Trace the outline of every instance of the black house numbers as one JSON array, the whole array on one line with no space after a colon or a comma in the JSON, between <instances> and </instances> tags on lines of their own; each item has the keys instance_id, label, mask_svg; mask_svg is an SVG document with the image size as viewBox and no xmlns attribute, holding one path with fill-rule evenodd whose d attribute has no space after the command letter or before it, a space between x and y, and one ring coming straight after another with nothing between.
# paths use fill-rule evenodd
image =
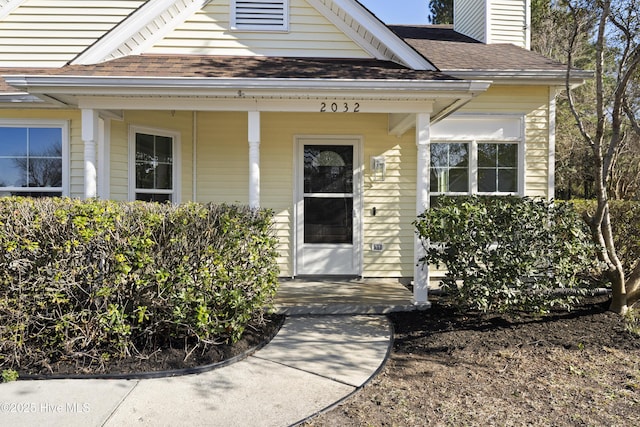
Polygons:
<instances>
[{"instance_id":1,"label":"black house numbers","mask_svg":"<svg viewBox=\"0 0 640 427\"><path fill-rule=\"evenodd\" d=\"M356 102L322 102L320 105L320 113L328 113L326 112L334 113L350 113L348 112L356 113L360 113L360 103Z\"/></svg>"}]
</instances>

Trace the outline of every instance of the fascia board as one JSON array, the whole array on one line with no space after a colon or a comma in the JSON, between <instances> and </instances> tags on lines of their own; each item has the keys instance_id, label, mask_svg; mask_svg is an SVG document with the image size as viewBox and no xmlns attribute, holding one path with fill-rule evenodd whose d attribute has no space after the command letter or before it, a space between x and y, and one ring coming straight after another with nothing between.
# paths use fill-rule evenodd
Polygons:
<instances>
[{"instance_id":1,"label":"fascia board","mask_svg":"<svg viewBox=\"0 0 640 427\"><path fill-rule=\"evenodd\" d=\"M408 66L416 70L434 70L438 69L423 56L394 33L382 22L360 4L351 0L331 0L334 4L343 10L357 22L373 34L386 46L392 51Z\"/></svg>"},{"instance_id":2,"label":"fascia board","mask_svg":"<svg viewBox=\"0 0 640 427\"><path fill-rule=\"evenodd\" d=\"M10 0L0 8L0 21L7 17L7 16L22 4L25 0Z\"/></svg>"},{"instance_id":3,"label":"fascia board","mask_svg":"<svg viewBox=\"0 0 640 427\"><path fill-rule=\"evenodd\" d=\"M398 80L346 79L252 79L234 78L222 79L200 78L106 77L71 76L9 76L2 76L9 85L34 93L69 93L69 89L74 89L74 93L88 93L131 94L133 90L142 93L153 93L159 95L179 92L188 93L199 93L203 90L240 90L256 89L276 91L280 95L284 91L351 91L359 93L368 92L379 94L383 92L391 92L402 93L419 91L442 92L444 96L450 96L449 92L484 92L491 85L491 81L447 80Z\"/></svg>"},{"instance_id":4,"label":"fascia board","mask_svg":"<svg viewBox=\"0 0 640 427\"><path fill-rule=\"evenodd\" d=\"M553 85L564 84L566 81L566 71L532 70L459 70L445 69L444 72L448 75L458 78L468 80L491 80L496 84L504 84L508 83L519 84L527 83L532 84L546 84ZM573 85L582 85L588 80L593 79L594 75L593 71L576 70L571 73L569 81Z\"/></svg>"},{"instance_id":5,"label":"fascia board","mask_svg":"<svg viewBox=\"0 0 640 427\"><path fill-rule=\"evenodd\" d=\"M23 92L19 93L6 93L0 94L0 103L42 103L43 100L34 95L29 94Z\"/></svg>"},{"instance_id":6,"label":"fascia board","mask_svg":"<svg viewBox=\"0 0 640 427\"><path fill-rule=\"evenodd\" d=\"M150 0L136 10L113 28L88 48L71 61L70 64L79 64L84 65L97 63L102 61L112 52L142 28L172 5L177 0Z\"/></svg>"}]
</instances>

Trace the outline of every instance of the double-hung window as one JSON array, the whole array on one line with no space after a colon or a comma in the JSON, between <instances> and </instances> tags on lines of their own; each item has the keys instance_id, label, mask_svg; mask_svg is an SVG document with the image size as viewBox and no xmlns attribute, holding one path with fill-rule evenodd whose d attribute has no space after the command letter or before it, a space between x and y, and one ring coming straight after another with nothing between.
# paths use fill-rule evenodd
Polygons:
<instances>
[{"instance_id":1,"label":"double-hung window","mask_svg":"<svg viewBox=\"0 0 640 427\"><path fill-rule=\"evenodd\" d=\"M438 196L447 195L514 195L523 194L524 185L524 151L523 118L507 116L462 116L445 120L433 126L430 150L430 192L433 203Z\"/></svg>"},{"instance_id":2,"label":"double-hung window","mask_svg":"<svg viewBox=\"0 0 640 427\"><path fill-rule=\"evenodd\" d=\"M55 121L9 120L0 120L0 196L7 196L11 195L36 197L57 196L67 195L68 167L68 126L66 122Z\"/></svg>"},{"instance_id":3,"label":"double-hung window","mask_svg":"<svg viewBox=\"0 0 640 427\"><path fill-rule=\"evenodd\" d=\"M178 135L174 133L140 128L131 128L131 161L132 167L130 177L130 198L135 200L178 203L177 184L177 155Z\"/></svg>"}]
</instances>

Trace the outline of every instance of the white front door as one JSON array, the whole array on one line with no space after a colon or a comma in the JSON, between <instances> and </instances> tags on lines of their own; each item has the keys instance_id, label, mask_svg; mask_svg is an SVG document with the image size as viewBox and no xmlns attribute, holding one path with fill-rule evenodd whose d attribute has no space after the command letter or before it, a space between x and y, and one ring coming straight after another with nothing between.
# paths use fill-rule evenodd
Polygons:
<instances>
[{"instance_id":1,"label":"white front door","mask_svg":"<svg viewBox=\"0 0 640 427\"><path fill-rule=\"evenodd\" d=\"M296 246L296 275L336 275L361 276L361 236L360 215L362 207L361 200L361 182L360 138L352 137L306 137L298 139L297 147L296 220L297 231Z\"/></svg>"}]
</instances>

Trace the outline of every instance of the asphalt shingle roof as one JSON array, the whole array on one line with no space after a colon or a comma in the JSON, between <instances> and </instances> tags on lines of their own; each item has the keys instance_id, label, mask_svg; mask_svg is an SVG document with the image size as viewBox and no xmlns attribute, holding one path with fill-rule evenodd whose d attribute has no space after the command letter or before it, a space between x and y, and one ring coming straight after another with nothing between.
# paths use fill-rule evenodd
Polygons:
<instances>
[{"instance_id":1,"label":"asphalt shingle roof","mask_svg":"<svg viewBox=\"0 0 640 427\"><path fill-rule=\"evenodd\" d=\"M300 58L282 57L252 57L189 55L141 55L124 57L93 65L69 65L56 70L50 70L47 74L63 75L169 77L239 78L324 79L405 79L409 80L416 79L439 80L452 78L440 72L422 71L413 70L393 62L371 59Z\"/></svg>"},{"instance_id":2,"label":"asphalt shingle roof","mask_svg":"<svg viewBox=\"0 0 640 427\"><path fill-rule=\"evenodd\" d=\"M16 68L0 69L0 75L84 76L149 77L158 77L175 78L179 77L204 78L269 78L292 79L346 79L355 80L362 79L385 80L454 80L456 79L438 71L425 71L413 70L393 62L371 59L300 58L272 57L246 57L190 55L137 55L124 57L101 63L89 65L68 65L61 68L36 69ZM0 93L17 92L9 86L0 77Z\"/></svg>"},{"instance_id":3,"label":"asphalt shingle roof","mask_svg":"<svg viewBox=\"0 0 640 427\"><path fill-rule=\"evenodd\" d=\"M454 31L452 27L447 25L427 26L410 26L390 25L390 29L401 38L429 60L440 70L444 72L458 70L532 71L566 71L566 66L556 61L547 58L537 53L509 44L484 44Z\"/></svg>"},{"instance_id":4,"label":"asphalt shingle roof","mask_svg":"<svg viewBox=\"0 0 640 427\"><path fill-rule=\"evenodd\" d=\"M389 28L435 65L440 71L419 71L410 69L394 62L371 59L258 57L209 56L201 55L141 55L129 56L91 65L68 65L61 68L36 69L32 68L0 68L0 75L38 75L150 77L263 78L298 79L318 79L445 80L454 79L445 73L456 71L564 71L566 66L536 53L508 44L484 44L456 32L449 26L403 26L393 25ZM9 85L0 76L0 93L13 93L18 91Z\"/></svg>"}]
</instances>

